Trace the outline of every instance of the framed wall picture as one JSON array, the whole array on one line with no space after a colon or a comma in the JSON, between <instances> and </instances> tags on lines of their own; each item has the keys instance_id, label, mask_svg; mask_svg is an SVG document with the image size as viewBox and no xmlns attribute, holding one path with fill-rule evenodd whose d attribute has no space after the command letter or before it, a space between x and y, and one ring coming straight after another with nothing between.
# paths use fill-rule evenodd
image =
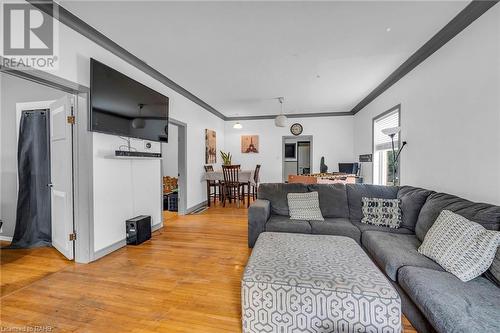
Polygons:
<instances>
[{"instance_id":1,"label":"framed wall picture","mask_svg":"<svg viewBox=\"0 0 500 333\"><path fill-rule=\"evenodd\" d=\"M259 153L259 136L257 135L242 135L241 138L241 153Z\"/></svg>"},{"instance_id":2,"label":"framed wall picture","mask_svg":"<svg viewBox=\"0 0 500 333\"><path fill-rule=\"evenodd\" d=\"M214 130L206 129L205 132L205 164L213 164L217 163L216 133Z\"/></svg>"}]
</instances>

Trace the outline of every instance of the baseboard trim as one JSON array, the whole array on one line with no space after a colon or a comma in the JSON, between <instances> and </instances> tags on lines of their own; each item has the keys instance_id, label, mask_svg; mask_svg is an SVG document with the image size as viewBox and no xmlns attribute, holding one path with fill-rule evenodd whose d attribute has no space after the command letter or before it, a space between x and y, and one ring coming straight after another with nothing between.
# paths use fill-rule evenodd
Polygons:
<instances>
[{"instance_id":1,"label":"baseboard trim","mask_svg":"<svg viewBox=\"0 0 500 333\"><path fill-rule=\"evenodd\" d=\"M152 226L152 232L154 232L162 228L163 228L163 222Z\"/></svg>"},{"instance_id":2,"label":"baseboard trim","mask_svg":"<svg viewBox=\"0 0 500 333\"><path fill-rule=\"evenodd\" d=\"M0 236L0 241L12 241L13 237L5 236Z\"/></svg>"},{"instance_id":3,"label":"baseboard trim","mask_svg":"<svg viewBox=\"0 0 500 333\"><path fill-rule=\"evenodd\" d=\"M126 239L123 239L102 249L94 252L93 258L92 261L95 261L119 249L127 245L126 243Z\"/></svg>"},{"instance_id":4,"label":"baseboard trim","mask_svg":"<svg viewBox=\"0 0 500 333\"><path fill-rule=\"evenodd\" d=\"M201 203L195 205L191 207L186 210L186 214L190 214L194 212L203 208L208 205L208 201L206 200L202 202L199 202Z\"/></svg>"},{"instance_id":5,"label":"baseboard trim","mask_svg":"<svg viewBox=\"0 0 500 333\"><path fill-rule=\"evenodd\" d=\"M94 257L92 261L98 260L99 259L127 245L126 240L127 239L123 239L102 249L94 252ZM153 232L163 228L163 222L152 226L151 228Z\"/></svg>"}]
</instances>

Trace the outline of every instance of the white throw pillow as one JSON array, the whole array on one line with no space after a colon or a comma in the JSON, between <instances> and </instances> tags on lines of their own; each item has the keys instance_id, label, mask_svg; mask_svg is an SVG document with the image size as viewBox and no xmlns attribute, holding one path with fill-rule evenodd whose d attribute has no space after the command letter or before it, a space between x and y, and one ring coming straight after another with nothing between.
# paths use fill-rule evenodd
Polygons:
<instances>
[{"instance_id":1,"label":"white throw pillow","mask_svg":"<svg viewBox=\"0 0 500 333\"><path fill-rule=\"evenodd\" d=\"M324 221L319 205L319 199L318 192L308 192L304 193L287 193L288 204L290 213L290 219L297 220L306 220L308 221L313 220L320 221Z\"/></svg>"},{"instance_id":2,"label":"white throw pillow","mask_svg":"<svg viewBox=\"0 0 500 333\"><path fill-rule=\"evenodd\" d=\"M374 198L362 197L362 207L363 217L361 221L362 223L393 228L399 228L402 222L402 216L400 206L400 199L392 199Z\"/></svg>"},{"instance_id":3,"label":"white throw pillow","mask_svg":"<svg viewBox=\"0 0 500 333\"><path fill-rule=\"evenodd\" d=\"M489 269L495 256L497 249L500 244L500 232L488 230L482 226L448 210L443 210L429 230L426 235L423 242L419 248L418 252L434 260L446 270L465 282L473 279L479 276Z\"/></svg>"}]
</instances>

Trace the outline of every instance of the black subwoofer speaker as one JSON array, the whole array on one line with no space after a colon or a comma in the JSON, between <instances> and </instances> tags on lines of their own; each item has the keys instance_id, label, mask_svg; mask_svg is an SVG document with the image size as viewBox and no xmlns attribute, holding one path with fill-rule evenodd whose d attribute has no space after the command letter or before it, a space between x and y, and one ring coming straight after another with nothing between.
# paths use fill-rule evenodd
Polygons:
<instances>
[{"instance_id":1,"label":"black subwoofer speaker","mask_svg":"<svg viewBox=\"0 0 500 333\"><path fill-rule=\"evenodd\" d=\"M151 216L141 215L126 221L126 240L128 245L138 245L151 238Z\"/></svg>"}]
</instances>

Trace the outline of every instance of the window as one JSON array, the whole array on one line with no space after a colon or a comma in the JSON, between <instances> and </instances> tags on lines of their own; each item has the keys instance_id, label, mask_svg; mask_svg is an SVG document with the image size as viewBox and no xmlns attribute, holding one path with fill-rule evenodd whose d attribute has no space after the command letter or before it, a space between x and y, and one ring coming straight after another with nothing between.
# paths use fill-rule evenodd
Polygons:
<instances>
[{"instance_id":1,"label":"window","mask_svg":"<svg viewBox=\"0 0 500 333\"><path fill-rule=\"evenodd\" d=\"M373 119L373 183L379 185L399 185L399 164L394 170L394 160L391 137L388 135L381 132L385 129L394 128L400 126L400 106L398 105ZM400 132L394 135L394 147L396 154L400 146Z\"/></svg>"}]
</instances>

